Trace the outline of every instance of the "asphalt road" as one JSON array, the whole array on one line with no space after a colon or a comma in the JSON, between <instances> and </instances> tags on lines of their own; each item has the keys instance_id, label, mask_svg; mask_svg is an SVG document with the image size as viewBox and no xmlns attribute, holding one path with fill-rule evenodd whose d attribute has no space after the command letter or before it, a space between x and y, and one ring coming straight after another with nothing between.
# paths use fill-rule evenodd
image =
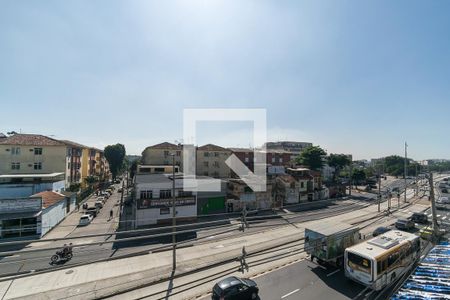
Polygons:
<instances>
[{"instance_id":1,"label":"asphalt road","mask_svg":"<svg viewBox=\"0 0 450 300\"><path fill-rule=\"evenodd\" d=\"M62 265L71 265L86 262L91 262L127 254L135 253L141 251L149 251L149 249L164 245L153 239L149 239L125 244L107 243L100 245L74 247L74 257L68 262L63 261L55 265L50 265L50 257L56 252L53 250L46 250L29 253L18 251L16 255L0 258L0 276L22 272L28 272L32 270L38 270L55 268ZM243 235L267 229L273 226L285 225L290 223L314 220L349 211L357 210L369 203L354 201L352 202L343 202L324 208L299 212L272 219L258 220L250 220L250 227L243 232L237 230L223 234L221 232L232 227L212 229L206 228L197 231L197 237L202 239L195 243L200 243L209 242L216 239L225 239L229 236ZM95 220L103 224L97 225L93 224L83 227L79 227L70 234L72 236L83 236L84 234L102 231L111 230L111 226L103 221L109 218L109 206L113 205L117 200L112 196ZM97 242L107 240L113 241L115 237L112 235L107 237L103 237L84 239L83 242ZM231 221L229 225L233 225L236 229L239 222ZM47 247L56 246L53 242L51 245L46 245ZM57 243L63 245L65 241L61 241ZM99 228L96 226L103 226L104 228Z\"/></svg>"}]
</instances>

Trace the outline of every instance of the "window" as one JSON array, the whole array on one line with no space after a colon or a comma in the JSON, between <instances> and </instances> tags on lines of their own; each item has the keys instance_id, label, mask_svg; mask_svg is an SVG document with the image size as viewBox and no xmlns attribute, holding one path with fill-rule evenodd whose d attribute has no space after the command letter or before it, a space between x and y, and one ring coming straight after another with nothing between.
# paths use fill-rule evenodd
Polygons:
<instances>
[{"instance_id":1,"label":"window","mask_svg":"<svg viewBox=\"0 0 450 300\"><path fill-rule=\"evenodd\" d=\"M304 183L302 180L300 183L300 188L304 189L302 188L304 188Z\"/></svg>"},{"instance_id":2,"label":"window","mask_svg":"<svg viewBox=\"0 0 450 300\"><path fill-rule=\"evenodd\" d=\"M140 191L140 199L151 199L153 198L152 191L153 190L142 190L144 191Z\"/></svg>"},{"instance_id":3,"label":"window","mask_svg":"<svg viewBox=\"0 0 450 300\"><path fill-rule=\"evenodd\" d=\"M71 167L71 163L69 161L68 166L67 168L70 169Z\"/></svg>"},{"instance_id":4,"label":"window","mask_svg":"<svg viewBox=\"0 0 450 300\"><path fill-rule=\"evenodd\" d=\"M176 156L179 156L177 157L181 156L181 151L176 151Z\"/></svg>"},{"instance_id":5,"label":"window","mask_svg":"<svg viewBox=\"0 0 450 300\"><path fill-rule=\"evenodd\" d=\"M248 163L249 162L249 158L247 157L245 157L245 162Z\"/></svg>"},{"instance_id":6,"label":"window","mask_svg":"<svg viewBox=\"0 0 450 300\"><path fill-rule=\"evenodd\" d=\"M14 170L20 170L20 162L15 162L11 163L11 169Z\"/></svg>"},{"instance_id":7,"label":"window","mask_svg":"<svg viewBox=\"0 0 450 300\"><path fill-rule=\"evenodd\" d=\"M20 147L12 147L11 150L11 154L14 155L19 155L20 153Z\"/></svg>"},{"instance_id":8,"label":"window","mask_svg":"<svg viewBox=\"0 0 450 300\"><path fill-rule=\"evenodd\" d=\"M279 162L282 163L283 161L283 159L281 158L279 158Z\"/></svg>"},{"instance_id":9,"label":"window","mask_svg":"<svg viewBox=\"0 0 450 300\"><path fill-rule=\"evenodd\" d=\"M160 198L163 199L171 198L172 197L171 194L171 190L161 190L160 193Z\"/></svg>"},{"instance_id":10,"label":"window","mask_svg":"<svg viewBox=\"0 0 450 300\"><path fill-rule=\"evenodd\" d=\"M209 157L209 152L204 152L204 157Z\"/></svg>"},{"instance_id":11,"label":"window","mask_svg":"<svg viewBox=\"0 0 450 300\"><path fill-rule=\"evenodd\" d=\"M167 207L163 207L165 208L160 208L160 215L165 215L170 214L170 209Z\"/></svg>"},{"instance_id":12,"label":"window","mask_svg":"<svg viewBox=\"0 0 450 300\"><path fill-rule=\"evenodd\" d=\"M206 160L204 163L205 168L206 167L210 166L209 165L209 164Z\"/></svg>"},{"instance_id":13,"label":"window","mask_svg":"<svg viewBox=\"0 0 450 300\"><path fill-rule=\"evenodd\" d=\"M205 176L209 176L209 174L206 170L203 174Z\"/></svg>"},{"instance_id":14,"label":"window","mask_svg":"<svg viewBox=\"0 0 450 300\"><path fill-rule=\"evenodd\" d=\"M179 191L178 193L178 197L192 197L192 191Z\"/></svg>"},{"instance_id":15,"label":"window","mask_svg":"<svg viewBox=\"0 0 450 300\"><path fill-rule=\"evenodd\" d=\"M370 274L371 272L371 262L369 259L362 257L357 254L356 254L349 252L347 254L348 262L349 266L354 269L356 268L359 270Z\"/></svg>"},{"instance_id":16,"label":"window","mask_svg":"<svg viewBox=\"0 0 450 300\"><path fill-rule=\"evenodd\" d=\"M217 168L219 167L219 162L217 161L214 162L214 167L218 167Z\"/></svg>"},{"instance_id":17,"label":"window","mask_svg":"<svg viewBox=\"0 0 450 300\"><path fill-rule=\"evenodd\" d=\"M42 148L34 148L34 154L37 155L42 155Z\"/></svg>"},{"instance_id":18,"label":"window","mask_svg":"<svg viewBox=\"0 0 450 300\"><path fill-rule=\"evenodd\" d=\"M217 157L219 156L219 152L214 152L214 156Z\"/></svg>"},{"instance_id":19,"label":"window","mask_svg":"<svg viewBox=\"0 0 450 300\"><path fill-rule=\"evenodd\" d=\"M169 156L169 151L164 151L164 156Z\"/></svg>"},{"instance_id":20,"label":"window","mask_svg":"<svg viewBox=\"0 0 450 300\"><path fill-rule=\"evenodd\" d=\"M42 168L42 163L41 162L37 162L35 163L34 164L34 170L41 170Z\"/></svg>"},{"instance_id":21,"label":"window","mask_svg":"<svg viewBox=\"0 0 450 300\"><path fill-rule=\"evenodd\" d=\"M275 157L272 157L272 163L275 163L276 162Z\"/></svg>"}]
</instances>

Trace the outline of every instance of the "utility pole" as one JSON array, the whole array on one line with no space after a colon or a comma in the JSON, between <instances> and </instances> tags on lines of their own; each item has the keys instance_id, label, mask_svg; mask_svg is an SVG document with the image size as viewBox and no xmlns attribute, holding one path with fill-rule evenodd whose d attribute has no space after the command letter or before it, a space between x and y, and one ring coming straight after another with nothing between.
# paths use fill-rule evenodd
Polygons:
<instances>
[{"instance_id":1,"label":"utility pole","mask_svg":"<svg viewBox=\"0 0 450 300\"><path fill-rule=\"evenodd\" d=\"M172 177L173 182L172 187L172 232L173 260L173 266L172 271L175 272L176 268L176 207L175 186L175 154L172 154L173 161L172 166Z\"/></svg>"},{"instance_id":2,"label":"utility pole","mask_svg":"<svg viewBox=\"0 0 450 300\"><path fill-rule=\"evenodd\" d=\"M429 179L430 193L430 198L432 214L432 221L433 231L435 235L436 237L438 233L438 226L436 214L436 209L434 195L434 190L433 177L431 171L428 178Z\"/></svg>"},{"instance_id":3,"label":"utility pole","mask_svg":"<svg viewBox=\"0 0 450 300\"><path fill-rule=\"evenodd\" d=\"M405 184L404 191L404 201L406 204L407 200L407 196L406 194L407 188L407 156L407 143L405 140L405 150L404 167L404 186Z\"/></svg>"},{"instance_id":4,"label":"utility pole","mask_svg":"<svg viewBox=\"0 0 450 300\"><path fill-rule=\"evenodd\" d=\"M381 179L380 168L378 165L378 212L380 212L381 196Z\"/></svg>"},{"instance_id":5,"label":"utility pole","mask_svg":"<svg viewBox=\"0 0 450 300\"><path fill-rule=\"evenodd\" d=\"M349 182L349 196L351 196L352 182L352 162L350 162L350 167Z\"/></svg>"}]
</instances>

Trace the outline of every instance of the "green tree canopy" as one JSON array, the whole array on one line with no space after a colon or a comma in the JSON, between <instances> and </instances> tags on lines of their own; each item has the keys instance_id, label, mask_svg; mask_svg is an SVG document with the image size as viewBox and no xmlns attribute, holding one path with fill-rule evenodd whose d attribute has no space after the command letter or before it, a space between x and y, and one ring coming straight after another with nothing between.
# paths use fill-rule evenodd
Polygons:
<instances>
[{"instance_id":1,"label":"green tree canopy","mask_svg":"<svg viewBox=\"0 0 450 300\"><path fill-rule=\"evenodd\" d=\"M109 164L113 179L115 179L119 171L122 169L126 152L125 147L123 144L118 143L114 145L109 145L105 147L104 153L107 160Z\"/></svg>"},{"instance_id":2,"label":"green tree canopy","mask_svg":"<svg viewBox=\"0 0 450 300\"><path fill-rule=\"evenodd\" d=\"M359 184L366 180L366 172L362 169L354 169L352 173L352 179L355 183Z\"/></svg>"},{"instance_id":3,"label":"green tree canopy","mask_svg":"<svg viewBox=\"0 0 450 300\"><path fill-rule=\"evenodd\" d=\"M352 162L349 156L348 156L344 154L330 154L328 158L327 159L328 165L335 168L335 171L333 175L333 181L335 181L336 177L345 166L349 166Z\"/></svg>"},{"instance_id":4,"label":"green tree canopy","mask_svg":"<svg viewBox=\"0 0 450 300\"><path fill-rule=\"evenodd\" d=\"M310 146L303 149L303 150L298 157L297 156L296 162L309 168L312 170L320 170L323 165L323 158L326 154L325 150L324 150L318 146Z\"/></svg>"}]
</instances>

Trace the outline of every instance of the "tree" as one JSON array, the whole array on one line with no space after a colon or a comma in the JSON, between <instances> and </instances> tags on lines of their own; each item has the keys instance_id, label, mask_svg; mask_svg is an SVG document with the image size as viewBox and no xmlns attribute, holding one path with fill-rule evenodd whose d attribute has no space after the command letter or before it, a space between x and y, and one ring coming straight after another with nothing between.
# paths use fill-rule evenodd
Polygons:
<instances>
[{"instance_id":1,"label":"tree","mask_svg":"<svg viewBox=\"0 0 450 300\"><path fill-rule=\"evenodd\" d=\"M130 178L133 179L137 171L137 167L139 163L140 165L140 160L138 159L139 160L134 160L132 161L129 169L130 169Z\"/></svg>"},{"instance_id":2,"label":"tree","mask_svg":"<svg viewBox=\"0 0 450 300\"><path fill-rule=\"evenodd\" d=\"M312 170L318 170L322 168L323 164L323 159L322 159L326 154L326 153L323 149L318 146L309 146L304 149L297 158L296 162L309 168Z\"/></svg>"},{"instance_id":3,"label":"tree","mask_svg":"<svg viewBox=\"0 0 450 300\"><path fill-rule=\"evenodd\" d=\"M125 156L126 152L125 147L123 144L118 143L114 145L109 145L105 147L104 154L109 164L113 179L116 179L116 176L123 166Z\"/></svg>"},{"instance_id":4,"label":"tree","mask_svg":"<svg viewBox=\"0 0 450 300\"><path fill-rule=\"evenodd\" d=\"M93 186L98 180L98 178L94 176L90 175L92 176L87 176L85 179L85 180L89 187L89 190L91 190Z\"/></svg>"},{"instance_id":5,"label":"tree","mask_svg":"<svg viewBox=\"0 0 450 300\"><path fill-rule=\"evenodd\" d=\"M351 160L350 157L344 154L330 154L327 160L328 161L328 165L335 168L335 171L333 175L333 181L335 181L340 172L345 166L349 166L351 164Z\"/></svg>"},{"instance_id":6,"label":"tree","mask_svg":"<svg viewBox=\"0 0 450 300\"><path fill-rule=\"evenodd\" d=\"M352 179L356 184L360 184L366 180L366 172L362 169L354 169L352 175Z\"/></svg>"}]
</instances>

